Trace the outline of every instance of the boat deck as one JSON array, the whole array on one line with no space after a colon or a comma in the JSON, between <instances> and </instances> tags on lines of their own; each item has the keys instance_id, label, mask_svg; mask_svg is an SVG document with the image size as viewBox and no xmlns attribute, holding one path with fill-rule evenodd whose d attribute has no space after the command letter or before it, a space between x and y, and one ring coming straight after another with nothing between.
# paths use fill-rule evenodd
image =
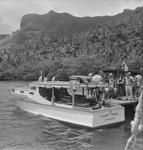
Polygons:
<instances>
[{"instance_id":1,"label":"boat deck","mask_svg":"<svg viewBox=\"0 0 143 150\"><path fill-rule=\"evenodd\" d=\"M137 104L139 102L135 100L127 100L126 97L122 97L121 99L110 99L109 101L112 103L122 105L126 105Z\"/></svg>"}]
</instances>

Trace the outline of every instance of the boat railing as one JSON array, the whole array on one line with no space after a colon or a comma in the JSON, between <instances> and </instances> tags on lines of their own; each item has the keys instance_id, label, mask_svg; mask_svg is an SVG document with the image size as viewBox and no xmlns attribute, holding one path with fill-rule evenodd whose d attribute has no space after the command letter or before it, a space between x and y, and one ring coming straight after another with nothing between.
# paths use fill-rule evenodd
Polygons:
<instances>
[{"instance_id":1,"label":"boat railing","mask_svg":"<svg viewBox=\"0 0 143 150\"><path fill-rule=\"evenodd\" d=\"M51 88L53 87L58 88L63 88L61 87L65 88L69 88L74 87L72 88L76 87L75 88L81 87L82 89L82 87L95 88L100 87L98 88L102 87L101 88L105 87L105 84L104 83L90 82L86 84L85 83L81 83L66 81L52 81L42 82L36 81L38 82L32 82L32 85L44 87Z\"/></svg>"},{"instance_id":2,"label":"boat railing","mask_svg":"<svg viewBox=\"0 0 143 150\"><path fill-rule=\"evenodd\" d=\"M92 107L86 107L76 106L76 104L73 108L73 109L77 109L82 111L82 110L90 112L93 112L107 110L111 110L112 107L112 111L114 109L118 109L122 106L118 105L112 105L109 107L102 106L98 108Z\"/></svg>"},{"instance_id":3,"label":"boat railing","mask_svg":"<svg viewBox=\"0 0 143 150\"><path fill-rule=\"evenodd\" d=\"M25 91L29 91L29 89L25 87L17 87L15 88L10 88L12 89L21 91L21 90Z\"/></svg>"}]
</instances>

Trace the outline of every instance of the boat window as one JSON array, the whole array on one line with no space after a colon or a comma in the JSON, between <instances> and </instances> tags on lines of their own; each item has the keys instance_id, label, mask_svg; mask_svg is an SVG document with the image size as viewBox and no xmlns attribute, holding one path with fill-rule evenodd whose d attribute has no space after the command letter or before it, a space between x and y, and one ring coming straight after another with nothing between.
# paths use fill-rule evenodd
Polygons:
<instances>
[{"instance_id":1,"label":"boat window","mask_svg":"<svg viewBox=\"0 0 143 150\"><path fill-rule=\"evenodd\" d=\"M84 83L87 82L83 79L79 79L80 83Z\"/></svg>"},{"instance_id":2,"label":"boat window","mask_svg":"<svg viewBox=\"0 0 143 150\"><path fill-rule=\"evenodd\" d=\"M36 90L36 87L35 86L31 86L30 89L31 90Z\"/></svg>"},{"instance_id":3,"label":"boat window","mask_svg":"<svg viewBox=\"0 0 143 150\"><path fill-rule=\"evenodd\" d=\"M75 78L77 79L71 79L70 82L75 83L85 83L86 81L85 80L80 78Z\"/></svg>"},{"instance_id":4,"label":"boat window","mask_svg":"<svg viewBox=\"0 0 143 150\"><path fill-rule=\"evenodd\" d=\"M33 92L29 92L29 94L34 95L34 93Z\"/></svg>"},{"instance_id":5,"label":"boat window","mask_svg":"<svg viewBox=\"0 0 143 150\"><path fill-rule=\"evenodd\" d=\"M15 89L12 89L12 92L15 92Z\"/></svg>"},{"instance_id":6,"label":"boat window","mask_svg":"<svg viewBox=\"0 0 143 150\"><path fill-rule=\"evenodd\" d=\"M61 102L59 103L63 102L68 103L66 102L71 101L72 97L71 99L71 95L68 94L67 89L68 88L59 88L61 89L54 88L54 95L56 103L57 102ZM51 101L52 95L52 89L51 88L39 87L39 94L46 99L50 101Z\"/></svg>"},{"instance_id":7,"label":"boat window","mask_svg":"<svg viewBox=\"0 0 143 150\"><path fill-rule=\"evenodd\" d=\"M24 91L20 91L20 93L24 93Z\"/></svg>"}]
</instances>

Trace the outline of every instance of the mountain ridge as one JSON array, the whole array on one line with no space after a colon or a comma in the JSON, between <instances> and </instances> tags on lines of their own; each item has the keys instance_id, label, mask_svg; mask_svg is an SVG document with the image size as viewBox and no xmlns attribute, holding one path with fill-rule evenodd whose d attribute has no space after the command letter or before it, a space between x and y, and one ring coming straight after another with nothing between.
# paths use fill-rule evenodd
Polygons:
<instances>
[{"instance_id":1,"label":"mountain ridge","mask_svg":"<svg viewBox=\"0 0 143 150\"><path fill-rule=\"evenodd\" d=\"M31 31L38 31L45 32L46 35L50 37L51 36L55 36L62 37L70 35L75 33L79 33L86 32L91 29L103 25L107 24L112 22L112 24L116 24L117 22L121 22L122 19L123 21L127 20L122 18L128 18L132 14L143 8L143 7L139 7L134 10L126 9L121 13L111 16L99 16L91 17L87 16L83 17L77 17L70 14L66 12L60 13L58 13L52 10L47 13L42 15L40 14L28 14L23 16L21 20L20 27L20 29L26 31L24 32Z\"/></svg>"},{"instance_id":2,"label":"mountain ridge","mask_svg":"<svg viewBox=\"0 0 143 150\"><path fill-rule=\"evenodd\" d=\"M105 21L105 17L106 18L109 16L101 17L80 17L76 17L68 13L57 13L53 11L49 11L49 13L43 15L35 14L31 14L23 16L21 20L20 27L20 28L25 30L25 31L33 29L37 30L41 30L42 28L47 31L46 32L50 33L50 35L55 35L65 36L69 34L85 32L91 28L93 28L98 21L99 22L98 25L101 22ZM64 28L68 29L66 30L68 31L64 32ZM96 19L96 18L97 18L97 22ZM69 32L68 30L69 27ZM63 31L63 35L62 34Z\"/></svg>"}]
</instances>

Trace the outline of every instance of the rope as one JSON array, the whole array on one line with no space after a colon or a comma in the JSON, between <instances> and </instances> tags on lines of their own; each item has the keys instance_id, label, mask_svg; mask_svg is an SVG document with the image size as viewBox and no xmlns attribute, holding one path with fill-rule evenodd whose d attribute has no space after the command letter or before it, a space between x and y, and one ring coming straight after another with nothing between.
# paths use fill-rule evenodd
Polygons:
<instances>
[{"instance_id":1,"label":"rope","mask_svg":"<svg viewBox=\"0 0 143 150\"><path fill-rule=\"evenodd\" d=\"M142 131L143 133L143 90L142 88L141 94L139 98L139 102L136 108L135 116L133 121L131 123L131 132L132 134L128 140L126 146L125 145L125 150L135 150L135 146L137 141L137 137Z\"/></svg>"}]
</instances>

